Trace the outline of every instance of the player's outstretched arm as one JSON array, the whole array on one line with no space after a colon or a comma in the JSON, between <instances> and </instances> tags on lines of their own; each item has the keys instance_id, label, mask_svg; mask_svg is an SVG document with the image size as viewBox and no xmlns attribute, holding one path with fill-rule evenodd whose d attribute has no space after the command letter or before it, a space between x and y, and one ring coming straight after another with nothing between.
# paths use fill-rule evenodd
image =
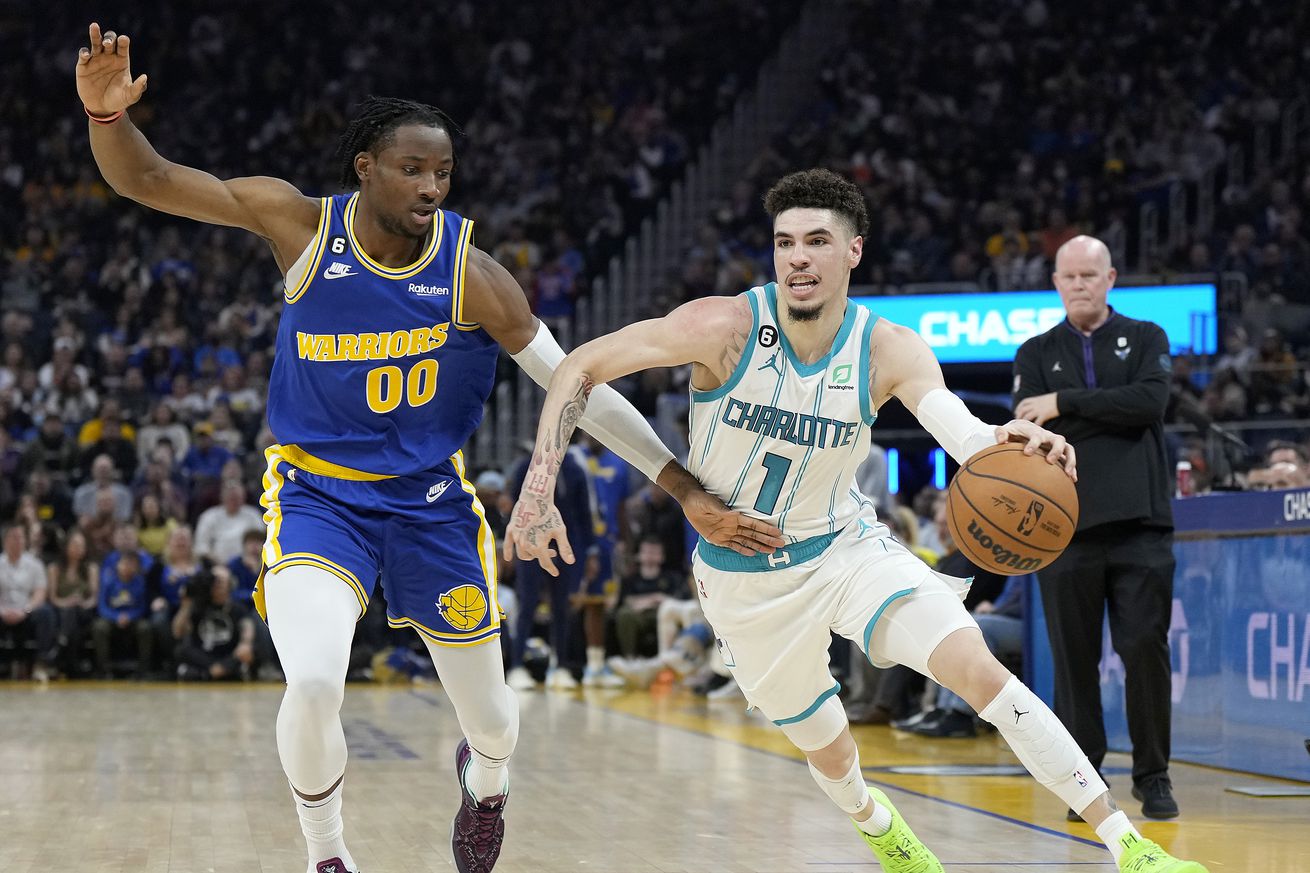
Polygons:
<instances>
[{"instance_id":1,"label":"player's outstretched arm","mask_svg":"<svg viewBox=\"0 0 1310 873\"><path fill-rule=\"evenodd\" d=\"M748 555L772 551L783 544L780 531L770 525L728 509L677 463L636 410L603 382L644 368L723 358L725 347L732 344L731 323L741 302L718 298L689 304L665 318L637 324L585 346L584 361L597 352L622 370L598 369L599 381L593 380L582 404L571 407L567 434L559 438L561 448L568 445L573 429L582 425L676 498L693 527L709 541ZM548 387L560 380L556 370L566 358L547 330L531 315L521 291L505 270L486 254L475 250L466 280L470 288L481 287L468 298L478 311L465 313L466 320L477 321L512 354L516 362L535 380ZM553 454L554 436L549 443L540 443L506 536L506 558L513 558L516 546L521 558L538 560L548 572L554 573L552 541L559 545L559 556L572 564L564 529L553 506L554 480L563 453ZM608 350L615 344L640 355L619 357ZM710 331L716 315L722 336ZM689 335L693 326L699 342ZM748 330L751 316L744 310ZM556 423L562 409L554 409ZM564 389L553 388L556 398ZM744 341L736 344L739 355Z\"/></svg>"},{"instance_id":2,"label":"player's outstretched arm","mask_svg":"<svg viewBox=\"0 0 1310 873\"><path fill-rule=\"evenodd\" d=\"M1070 477L1077 481L1075 451L1063 437L1027 421L1017 419L1000 426L988 425L973 415L959 398L947 389L939 362L926 342L911 329L880 319L872 332L870 342L870 396L877 408L892 395L900 400L949 454L961 464L978 452L993 445L1014 441L1026 441L1025 453L1030 454L1045 448L1048 463L1061 464Z\"/></svg>"},{"instance_id":3,"label":"player's outstretched arm","mask_svg":"<svg viewBox=\"0 0 1310 873\"><path fill-rule=\"evenodd\" d=\"M88 122L92 152L103 177L117 193L155 209L209 223L244 228L270 241L282 269L288 268L310 240L318 223L320 201L306 197L286 181L268 177L250 177L223 181L206 172L167 161L158 154L125 112L141 98L148 84L144 73L133 80L130 69L130 37L102 29L94 22L89 27L89 45L80 49L75 71L78 94L91 118Z\"/></svg>"}]
</instances>

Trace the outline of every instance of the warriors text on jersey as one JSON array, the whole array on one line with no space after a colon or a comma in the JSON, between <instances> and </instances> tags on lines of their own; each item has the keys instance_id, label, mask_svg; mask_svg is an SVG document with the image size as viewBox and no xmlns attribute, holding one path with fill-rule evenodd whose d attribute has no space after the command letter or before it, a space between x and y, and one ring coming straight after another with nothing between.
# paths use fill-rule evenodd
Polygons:
<instances>
[{"instance_id":1,"label":"warriors text on jersey","mask_svg":"<svg viewBox=\"0 0 1310 873\"><path fill-rule=\"evenodd\" d=\"M692 391L688 468L706 488L732 508L772 522L793 542L838 532L871 506L854 485L855 471L869 454L869 428L875 420L868 384L870 334L878 317L865 308L848 301L845 316L828 354L810 366L799 362L778 324L776 283L745 291L754 319L740 363L722 386L711 391Z\"/></svg>"},{"instance_id":2,"label":"warriors text on jersey","mask_svg":"<svg viewBox=\"0 0 1310 873\"><path fill-rule=\"evenodd\" d=\"M325 197L316 237L286 275L285 297L269 391L269 421L284 458L307 470L340 478L375 479L429 470L456 454L477 427L494 378L497 345L484 331L461 319L465 266L472 243L473 222L443 209L435 213L431 232L419 259L407 267L387 268L368 257L351 231L359 194Z\"/></svg>"}]
</instances>

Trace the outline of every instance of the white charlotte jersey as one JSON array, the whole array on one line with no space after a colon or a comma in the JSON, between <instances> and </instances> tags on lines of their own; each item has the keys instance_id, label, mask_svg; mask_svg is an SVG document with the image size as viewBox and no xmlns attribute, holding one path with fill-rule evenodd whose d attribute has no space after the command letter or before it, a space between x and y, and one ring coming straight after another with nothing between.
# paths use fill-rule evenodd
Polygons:
<instances>
[{"instance_id":1,"label":"white charlotte jersey","mask_svg":"<svg viewBox=\"0 0 1310 873\"><path fill-rule=\"evenodd\" d=\"M872 519L872 504L855 486L855 472L869 454L869 428L875 420L868 385L870 334L878 316L853 302L848 303L844 319L828 354L810 366L800 363L778 324L776 283L745 291L754 321L741 362L723 385L712 391L691 390L689 469L706 488L733 509L767 520L779 527L790 543L840 532L859 515Z\"/></svg>"}]
</instances>

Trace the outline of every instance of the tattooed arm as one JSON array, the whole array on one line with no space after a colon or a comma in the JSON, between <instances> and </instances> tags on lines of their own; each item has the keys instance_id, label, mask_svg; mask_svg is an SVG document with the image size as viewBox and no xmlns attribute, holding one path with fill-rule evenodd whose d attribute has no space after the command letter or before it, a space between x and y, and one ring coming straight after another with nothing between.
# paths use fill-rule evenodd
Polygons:
<instances>
[{"instance_id":1,"label":"tattooed arm","mask_svg":"<svg viewBox=\"0 0 1310 873\"><path fill-rule=\"evenodd\" d=\"M556 555L569 564L574 561L562 521L553 503L556 474L594 387L631 373L650 368L693 364L693 386L707 391L727 381L746 349L752 316L744 297L694 300L662 318L639 322L583 345L565 358L553 375L543 409L532 460L505 539L506 558L512 558L516 549L520 558L537 560L554 576ZM657 483L678 500L694 527L709 539L747 555L781 546L780 531L760 521L735 513L724 513L721 502L704 492L694 478L679 465L671 462L659 475Z\"/></svg>"}]
</instances>

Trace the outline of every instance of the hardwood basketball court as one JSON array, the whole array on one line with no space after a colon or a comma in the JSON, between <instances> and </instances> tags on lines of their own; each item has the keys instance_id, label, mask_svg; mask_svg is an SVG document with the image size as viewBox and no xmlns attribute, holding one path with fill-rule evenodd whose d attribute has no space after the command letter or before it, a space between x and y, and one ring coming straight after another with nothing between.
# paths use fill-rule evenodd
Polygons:
<instances>
[{"instance_id":1,"label":"hardwood basketball court","mask_svg":"<svg viewBox=\"0 0 1310 873\"><path fill-rule=\"evenodd\" d=\"M120 683L62 683L53 685L0 684L0 869L7 873L229 873L301 873L305 864L302 839L276 753L272 730L282 685L223 686ZM851 827L822 795L781 733L736 701L708 703L680 693L588 693L580 695L523 693L521 739L514 759L506 847L496 871L530 873L867 873L880 869ZM1062 804L1026 776L1008 775L1018 763L994 734L971 740L927 740L878 728L856 728L864 766L951 871L1115 871L1090 826L1065 824ZM364 873L451 871L447 836L457 797L451 758L459 729L441 688L350 685L343 714L352 756L346 784L347 839ZM1142 830L1178 855L1202 861L1217 871L1310 871L1310 798L1254 798L1226 792L1227 786L1279 786L1276 780L1176 763L1172 777L1184 817L1174 823L1147 823ZM1113 755L1108 775L1119 803L1137 817L1123 755Z\"/></svg>"}]
</instances>

